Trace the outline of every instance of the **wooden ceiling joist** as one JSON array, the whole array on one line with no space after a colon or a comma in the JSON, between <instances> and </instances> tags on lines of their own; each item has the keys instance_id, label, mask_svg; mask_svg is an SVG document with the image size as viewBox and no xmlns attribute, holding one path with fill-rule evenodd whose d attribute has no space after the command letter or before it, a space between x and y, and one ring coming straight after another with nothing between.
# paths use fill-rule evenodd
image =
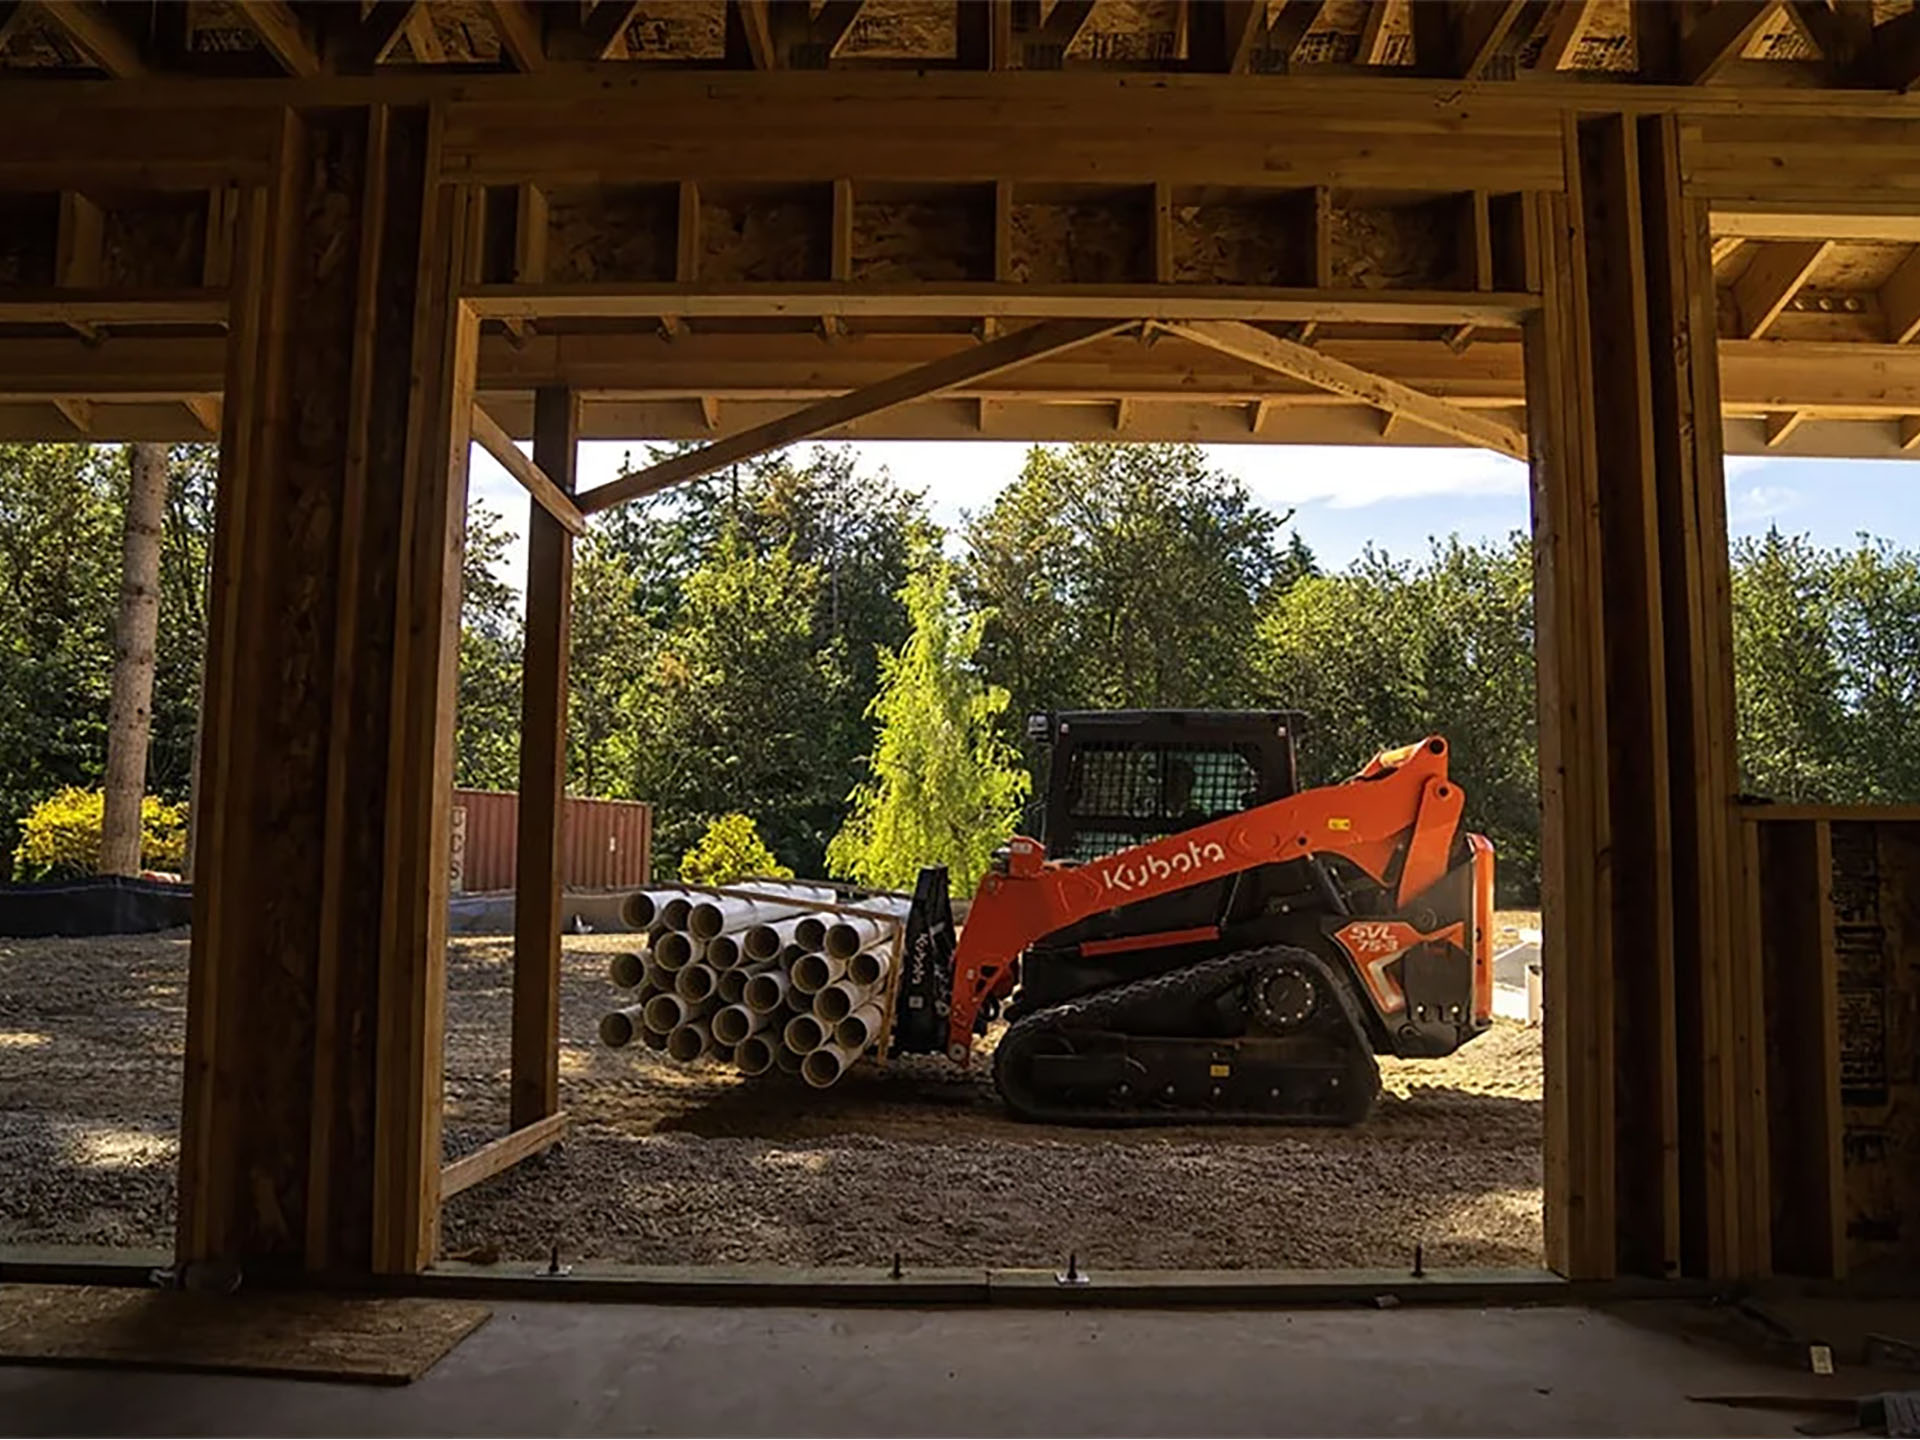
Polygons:
<instances>
[{"instance_id":1,"label":"wooden ceiling joist","mask_svg":"<svg viewBox=\"0 0 1920 1440\"><path fill-rule=\"evenodd\" d=\"M585 536L586 525L582 514L569 495L546 474L544 470L518 448L506 431L480 405L474 404L471 418L471 436L479 444L528 491L533 500L567 530L577 536Z\"/></svg>"},{"instance_id":2,"label":"wooden ceiling joist","mask_svg":"<svg viewBox=\"0 0 1920 1440\"><path fill-rule=\"evenodd\" d=\"M1536 63L1536 70L1545 73L1557 72L1565 66L1592 18L1597 0L1559 0Z\"/></svg>"},{"instance_id":3,"label":"wooden ceiling joist","mask_svg":"<svg viewBox=\"0 0 1920 1440\"><path fill-rule=\"evenodd\" d=\"M1464 79L1482 79L1526 9L1528 0L1453 0L1451 22L1453 45L1452 70Z\"/></svg>"},{"instance_id":4,"label":"wooden ceiling joist","mask_svg":"<svg viewBox=\"0 0 1920 1440\"><path fill-rule=\"evenodd\" d=\"M580 508L585 514L652 493L749 457L833 430L852 421L915 400L926 398L1127 328L1127 322L1064 320L1039 323L858 390L807 406L788 415L616 479L581 495Z\"/></svg>"},{"instance_id":5,"label":"wooden ceiling joist","mask_svg":"<svg viewBox=\"0 0 1920 1440\"><path fill-rule=\"evenodd\" d=\"M521 73L537 73L545 68L546 61L541 14L530 0L487 0L487 11L500 42L502 55Z\"/></svg>"},{"instance_id":6,"label":"wooden ceiling joist","mask_svg":"<svg viewBox=\"0 0 1920 1440\"><path fill-rule=\"evenodd\" d=\"M1404 416L1426 427L1521 460L1527 459L1526 441L1519 431L1496 419L1465 409L1240 321L1208 321L1165 324L1164 329L1242 360Z\"/></svg>"},{"instance_id":7,"label":"wooden ceiling joist","mask_svg":"<svg viewBox=\"0 0 1920 1440\"><path fill-rule=\"evenodd\" d=\"M851 32L864 7L865 0L827 0L810 22L809 40L819 53L823 61L835 58Z\"/></svg>"},{"instance_id":8,"label":"wooden ceiling joist","mask_svg":"<svg viewBox=\"0 0 1920 1440\"><path fill-rule=\"evenodd\" d=\"M1755 340L1764 336L1832 247L1829 241L1791 241L1763 245L1733 288L1743 337Z\"/></svg>"},{"instance_id":9,"label":"wooden ceiling joist","mask_svg":"<svg viewBox=\"0 0 1920 1440\"><path fill-rule=\"evenodd\" d=\"M1684 83L1695 84L1711 81L1728 65L1737 59L1778 7L1778 0L1717 0L1695 19L1692 29L1681 37L1679 59L1680 78Z\"/></svg>"},{"instance_id":10,"label":"wooden ceiling joist","mask_svg":"<svg viewBox=\"0 0 1920 1440\"><path fill-rule=\"evenodd\" d=\"M98 0L45 0L37 8L39 13L51 22L98 67L114 78L138 78L149 71L135 42Z\"/></svg>"},{"instance_id":11,"label":"wooden ceiling joist","mask_svg":"<svg viewBox=\"0 0 1920 1440\"><path fill-rule=\"evenodd\" d=\"M236 0L235 9L276 62L290 75L301 78L311 78L323 72L321 57L300 19L285 0Z\"/></svg>"},{"instance_id":12,"label":"wooden ceiling joist","mask_svg":"<svg viewBox=\"0 0 1920 1440\"><path fill-rule=\"evenodd\" d=\"M738 25L753 68L757 70L770 70L778 67L779 61L768 0L727 0L730 25Z\"/></svg>"},{"instance_id":13,"label":"wooden ceiling joist","mask_svg":"<svg viewBox=\"0 0 1920 1440\"><path fill-rule=\"evenodd\" d=\"M1356 63L1368 66L1380 65L1385 62L1388 34L1386 23L1394 7L1391 0L1371 0L1366 10L1355 56Z\"/></svg>"},{"instance_id":14,"label":"wooden ceiling joist","mask_svg":"<svg viewBox=\"0 0 1920 1440\"><path fill-rule=\"evenodd\" d=\"M1278 15L1273 17L1267 31L1267 46L1270 55L1277 56L1283 63L1290 64L1306 35L1320 18L1325 6L1325 0L1287 0Z\"/></svg>"},{"instance_id":15,"label":"wooden ceiling joist","mask_svg":"<svg viewBox=\"0 0 1920 1440\"><path fill-rule=\"evenodd\" d=\"M1806 411L1795 411L1769 412L1765 417L1765 443L1768 449L1779 448L1808 418Z\"/></svg>"},{"instance_id":16,"label":"wooden ceiling joist","mask_svg":"<svg viewBox=\"0 0 1920 1440\"><path fill-rule=\"evenodd\" d=\"M1253 56L1266 43L1269 33L1267 0L1225 0L1219 4L1202 7L1194 16L1196 26L1194 41L1195 55L1211 68L1228 73L1245 73L1251 69Z\"/></svg>"}]
</instances>

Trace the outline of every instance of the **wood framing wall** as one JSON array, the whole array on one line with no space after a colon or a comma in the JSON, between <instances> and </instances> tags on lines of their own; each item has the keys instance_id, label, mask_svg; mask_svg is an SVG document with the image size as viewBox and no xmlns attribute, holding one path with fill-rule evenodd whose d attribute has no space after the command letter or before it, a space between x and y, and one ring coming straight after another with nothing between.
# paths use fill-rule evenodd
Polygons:
<instances>
[{"instance_id":1,"label":"wood framing wall","mask_svg":"<svg viewBox=\"0 0 1920 1440\"><path fill-rule=\"evenodd\" d=\"M514 1137L441 1175L439 1104L453 681L468 437L502 444L477 395L536 436L527 695L522 856L552 845L562 746L568 534L596 500L570 494L581 403L645 366L758 366L759 410L697 412L716 441L851 389L833 413L897 413L932 434L931 406L999 403L951 391L1038 340L1006 338L1047 321L1048 358L1007 374L1023 406L1081 406L1090 368L1126 365L1166 386L1212 376L1257 431L1302 390L1532 457L1548 966L1547 1224L1551 1263L1569 1276L1762 1274L1782 1257L1770 1196L1808 1146L1832 1148L1832 1117L1784 1124L1769 1103L1769 1070L1832 1051L1781 998L1804 983L1777 959L1782 930L1757 919L1755 877L1815 839L1757 839L1736 813L1713 206L1834 221L1889 173L1920 173L1920 124L1890 100L1580 87L1570 93L1189 76L657 75L580 90L537 78L0 88L0 207L48 258L0 273L0 373L26 389L45 358L177 406L217 391L222 458L182 1160L180 1253L295 1271L413 1271L432 1259L440 1197L557 1134L552 885L527 881L515 1003ZM167 284L104 281L86 266L90 195L166 196L195 216ZM928 207L927 236L972 236L952 278L885 270L864 199ZM1199 264L1207 215L1247 212L1279 267L1231 284ZM1099 226L1118 213L1139 226L1133 269L1060 268L1053 227ZM1359 275L1342 225L1419 213L1417 265ZM1435 372L1487 365L1501 388L1458 400L1443 377L1387 373L1424 326L1455 335ZM743 268L731 246L750 220L799 250L796 273ZM564 236L588 211L590 248L623 237L652 248L584 277ZM187 365L178 392L154 389L166 353ZM1105 406L1105 434L1132 436L1125 407ZM1505 348L1460 332L1516 332Z\"/></svg>"}]
</instances>

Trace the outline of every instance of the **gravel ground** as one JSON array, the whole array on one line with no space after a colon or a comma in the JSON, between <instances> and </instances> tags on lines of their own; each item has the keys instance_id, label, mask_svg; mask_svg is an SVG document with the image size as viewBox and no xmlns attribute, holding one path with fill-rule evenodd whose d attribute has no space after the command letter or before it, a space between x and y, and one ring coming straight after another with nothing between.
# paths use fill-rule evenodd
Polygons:
<instances>
[{"instance_id":1,"label":"gravel ground","mask_svg":"<svg viewBox=\"0 0 1920 1440\"><path fill-rule=\"evenodd\" d=\"M1387 1090L1369 1123L1351 1132L1237 1128L1104 1132L1018 1124L1001 1112L982 1065L966 1075L933 1058L851 1075L828 1093L777 1080L744 1083L729 1067L678 1068L638 1048L610 1052L597 1043L594 1024L612 996L603 961L622 936L568 937L563 996L562 1092L573 1123L564 1147L455 1197L445 1208L445 1253L540 1257L557 1241L570 1259L636 1263L882 1264L897 1250L909 1264L1048 1266L1073 1248L1087 1265L1197 1268L1402 1266L1420 1242L1431 1266L1538 1266L1542 1262L1539 1034L1505 1022L1446 1061L1381 1062ZM167 1245L171 1234L187 939L176 932L160 936L77 941L0 941L0 1244ZM446 1137L450 1157L502 1133L506 1126L510 942L463 937L450 947ZM1502 914L1508 928L1538 921Z\"/></svg>"}]
</instances>

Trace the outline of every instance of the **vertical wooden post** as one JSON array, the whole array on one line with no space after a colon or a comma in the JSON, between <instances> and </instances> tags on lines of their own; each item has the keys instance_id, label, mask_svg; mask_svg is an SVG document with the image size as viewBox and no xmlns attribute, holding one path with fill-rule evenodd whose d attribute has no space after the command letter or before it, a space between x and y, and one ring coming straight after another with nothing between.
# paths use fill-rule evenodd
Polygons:
<instances>
[{"instance_id":1,"label":"vertical wooden post","mask_svg":"<svg viewBox=\"0 0 1920 1440\"><path fill-rule=\"evenodd\" d=\"M423 267L422 213L434 164L427 111L338 108L286 114L271 182L241 192L233 240L228 350L210 616L177 1241L181 1260L234 1259L253 1272L302 1269L365 1273L375 1262L376 1192L393 1171L389 1088L432 1069L437 1099L437 1012L416 1003L427 946L382 949L382 916L394 914L401 882L436 869L445 870L426 833L396 826L390 798L431 762L393 708L396 643L423 669L429 652L451 678L451 632L415 622L418 579L401 580L403 514L418 514L420 483L408 473L408 434L430 392L410 383L422 321L415 304ZM423 930L433 896L405 912ZM407 599L406 622L396 625L396 595ZM424 269L446 266L429 244ZM401 1258L419 1263L418 1241Z\"/></svg>"},{"instance_id":2,"label":"vertical wooden post","mask_svg":"<svg viewBox=\"0 0 1920 1440\"><path fill-rule=\"evenodd\" d=\"M1679 1272L1677 1090L1675 1047L1672 863L1666 673L1646 280L1637 137L1630 118L1614 115L1578 122L1578 142L1597 453L1602 476L1597 515L1603 552L1600 592L1605 638L1614 921L1612 974L1616 997L1616 1170L1619 1265L1631 1273L1660 1275Z\"/></svg>"},{"instance_id":3,"label":"vertical wooden post","mask_svg":"<svg viewBox=\"0 0 1920 1440\"><path fill-rule=\"evenodd\" d=\"M1753 1051L1759 1040L1739 1019L1738 995L1758 984L1759 950L1736 943L1736 917L1745 912L1743 846L1733 802L1737 786L1730 586L1718 380L1716 295L1712 277L1706 206L1682 196L1678 120L1668 115L1638 121L1646 235L1648 322L1666 341L1652 346L1660 579L1665 598L1666 698L1670 754L1683 1269L1715 1277L1764 1274L1770 1261L1765 1205L1764 1109L1743 1124L1736 1102L1742 1071L1764 1074L1766 1062Z\"/></svg>"},{"instance_id":4,"label":"vertical wooden post","mask_svg":"<svg viewBox=\"0 0 1920 1440\"><path fill-rule=\"evenodd\" d=\"M1599 603L1598 472L1584 306L1585 258L1577 238L1577 166L1570 165L1569 184L1576 193L1537 195L1529 229L1542 258L1543 304L1525 328L1533 532L1534 594L1537 654L1543 922L1551 953L1543 971L1546 1084L1544 1127L1545 1232L1549 1265L1573 1279L1608 1278L1614 1274L1614 1025L1609 963L1613 946L1603 654Z\"/></svg>"},{"instance_id":5,"label":"vertical wooden post","mask_svg":"<svg viewBox=\"0 0 1920 1440\"><path fill-rule=\"evenodd\" d=\"M457 291L478 216L479 192L474 186L441 185L436 193L421 250L411 419L404 481L387 797L386 886L383 909L374 1127L373 1268L404 1274L427 1265L437 1245L454 721L468 458L479 322Z\"/></svg>"},{"instance_id":6,"label":"vertical wooden post","mask_svg":"<svg viewBox=\"0 0 1920 1440\"><path fill-rule=\"evenodd\" d=\"M573 555L572 537L542 506L530 505L520 757L511 1062L511 1128L518 1129L559 1111L559 1024L566 733ZM534 460L563 491L574 493L577 478L578 398L566 387L544 387L535 393Z\"/></svg>"}]
</instances>

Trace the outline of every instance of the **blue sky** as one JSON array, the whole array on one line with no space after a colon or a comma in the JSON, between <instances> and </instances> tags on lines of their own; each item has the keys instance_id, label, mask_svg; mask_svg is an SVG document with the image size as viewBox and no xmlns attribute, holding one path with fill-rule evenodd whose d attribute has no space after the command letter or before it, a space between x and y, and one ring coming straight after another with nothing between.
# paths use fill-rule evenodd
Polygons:
<instances>
[{"instance_id":1,"label":"blue sky","mask_svg":"<svg viewBox=\"0 0 1920 1440\"><path fill-rule=\"evenodd\" d=\"M1352 448L1247 445L1205 447L1213 464L1240 477L1259 500L1279 512L1296 507L1295 525L1327 568L1344 567L1370 542L1400 557L1424 554L1430 537L1456 533L1466 540L1497 540L1529 526L1526 468L1490 452L1460 449ZM1728 520L1734 536L1761 533L1773 522L1789 533L1805 533L1824 546L1848 545L1862 530L1920 548L1920 461L1836 461L1736 456L1728 461ZM886 467L901 484L926 491L935 518L953 528L965 513L982 510L1019 471L1027 445L991 442L872 442L852 446L864 467ZM524 531L528 501L518 486L490 457L475 449L471 473L470 498L504 514L515 532ZM588 442L582 446L580 484L588 488L618 474L629 444ZM524 550L516 544L503 577L518 586L524 573Z\"/></svg>"}]
</instances>

